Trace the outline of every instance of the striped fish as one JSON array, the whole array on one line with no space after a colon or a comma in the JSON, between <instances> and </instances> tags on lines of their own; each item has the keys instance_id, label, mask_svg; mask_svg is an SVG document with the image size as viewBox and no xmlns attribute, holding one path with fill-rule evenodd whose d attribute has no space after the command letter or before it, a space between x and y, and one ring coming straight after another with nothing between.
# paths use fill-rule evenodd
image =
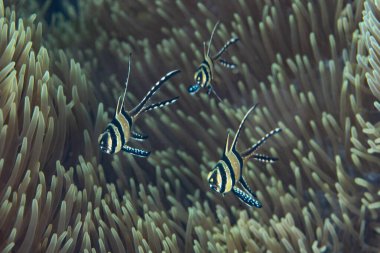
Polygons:
<instances>
[{"instance_id":1,"label":"striped fish","mask_svg":"<svg viewBox=\"0 0 380 253\"><path fill-rule=\"evenodd\" d=\"M124 100L128 84L130 69L130 62L129 65L129 70L125 89L123 97L119 97L114 117L110 123L106 127L102 134L99 137L98 142L102 151L108 154L113 154L122 150L130 154L141 157L145 157L149 156L150 152L128 146L127 144L130 139L141 141L147 139L147 136L133 130L134 123L142 113L167 106L174 103L178 100L178 96L173 98L153 104L147 105L146 104L149 100L159 89L166 81L181 71L177 70L169 72L158 81L156 83L149 91L137 106L130 111L126 111L124 108Z\"/></svg>"},{"instance_id":2,"label":"striped fish","mask_svg":"<svg viewBox=\"0 0 380 253\"><path fill-rule=\"evenodd\" d=\"M204 42L204 59L195 72L194 77L195 84L188 86L188 92L192 95L196 93L202 88L206 88L209 96L213 92L216 97L221 100L219 96L218 96L213 88L212 84L214 67L214 62L218 59L218 63L225 67L231 69L235 69L236 65L227 61L224 59L220 59L221 55L227 50L229 46L237 42L239 39L236 37L231 38L217 53L215 56L211 57L210 52L211 42L216 29L219 23L219 20L214 27L209 41L207 51L206 49L206 45Z\"/></svg>"},{"instance_id":3,"label":"striped fish","mask_svg":"<svg viewBox=\"0 0 380 253\"><path fill-rule=\"evenodd\" d=\"M243 202L250 206L261 208L262 206L255 193L248 185L242 174L243 169L245 168L249 159L252 158L261 162L273 163L278 159L272 157L260 154L256 154L255 151L270 137L275 134L279 133L282 129L277 128L268 133L260 140L245 152L239 153L236 148L237 141L240 134L241 129L249 114L257 106L255 105L248 110L248 111L241 122L236 134L230 146L230 133L227 134L227 139L222 157L208 175L207 179L211 189L219 193L224 194L231 191ZM237 186L238 181L242 185L243 190Z\"/></svg>"}]
</instances>

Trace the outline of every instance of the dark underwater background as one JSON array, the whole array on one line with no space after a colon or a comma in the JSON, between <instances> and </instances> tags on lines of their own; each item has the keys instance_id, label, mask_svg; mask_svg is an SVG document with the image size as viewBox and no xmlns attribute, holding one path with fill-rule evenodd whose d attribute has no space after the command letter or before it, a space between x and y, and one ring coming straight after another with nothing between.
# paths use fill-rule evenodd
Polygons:
<instances>
[{"instance_id":1,"label":"dark underwater background","mask_svg":"<svg viewBox=\"0 0 380 253\"><path fill-rule=\"evenodd\" d=\"M0 0L0 252L380 252L380 246L380 103L380 4L374 0L276 0L202 1L166 0L148 1L102 0L54 1ZM122 152L112 155L101 153L97 138L113 117L118 97L123 94L130 52L133 56L126 102L126 109L133 108L158 79L170 70L181 69L181 73L164 85L152 100L157 101L179 95L181 99L172 106L144 114L136 124L136 129L149 135L149 140L134 145L152 152L149 158L137 158ZM235 134L241 120L249 108L256 103L260 104L249 117L239 138L238 151L245 150L274 128L281 127L283 131L265 143L259 152L280 158L275 164L265 164L252 160L242 173L264 206L259 209L248 207L229 192L224 196L211 191L207 182L207 175L221 156L229 129ZM213 84L223 102L202 90L192 97L186 90L193 82L194 71L203 59L203 42L208 40L217 20L221 23L215 34L211 49L214 54L233 35L241 40L229 48L226 58L237 64L236 70L231 71L216 64Z\"/></svg>"}]
</instances>

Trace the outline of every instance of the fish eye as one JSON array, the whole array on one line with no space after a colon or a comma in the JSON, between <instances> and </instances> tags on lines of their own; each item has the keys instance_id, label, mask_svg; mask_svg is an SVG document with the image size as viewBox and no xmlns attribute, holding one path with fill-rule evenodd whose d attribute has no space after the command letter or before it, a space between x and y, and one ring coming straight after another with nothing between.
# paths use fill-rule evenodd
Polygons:
<instances>
[{"instance_id":1,"label":"fish eye","mask_svg":"<svg viewBox=\"0 0 380 253\"><path fill-rule=\"evenodd\" d=\"M106 146L108 137L108 132L105 132L99 136L99 140L98 141L101 147L102 146Z\"/></svg>"},{"instance_id":2,"label":"fish eye","mask_svg":"<svg viewBox=\"0 0 380 253\"><path fill-rule=\"evenodd\" d=\"M194 78L196 83L199 84L201 83L202 79L202 73L201 72L197 72L196 74L195 72Z\"/></svg>"},{"instance_id":3,"label":"fish eye","mask_svg":"<svg viewBox=\"0 0 380 253\"><path fill-rule=\"evenodd\" d=\"M196 82L200 83L202 78L202 75L203 74L199 73L196 79Z\"/></svg>"},{"instance_id":4,"label":"fish eye","mask_svg":"<svg viewBox=\"0 0 380 253\"><path fill-rule=\"evenodd\" d=\"M207 180L210 186L210 188L213 188L215 184L215 173L214 171L210 171L207 177Z\"/></svg>"}]
</instances>

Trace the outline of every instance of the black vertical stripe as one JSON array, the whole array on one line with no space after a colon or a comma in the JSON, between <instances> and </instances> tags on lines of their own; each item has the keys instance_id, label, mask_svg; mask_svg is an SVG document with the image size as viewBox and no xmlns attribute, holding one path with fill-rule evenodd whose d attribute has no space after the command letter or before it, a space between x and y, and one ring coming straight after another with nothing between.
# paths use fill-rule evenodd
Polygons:
<instances>
[{"instance_id":1,"label":"black vertical stripe","mask_svg":"<svg viewBox=\"0 0 380 253\"><path fill-rule=\"evenodd\" d=\"M236 147L232 147L232 152L234 153L238 160L240 169L240 177L242 176L243 160L239 153L237 152Z\"/></svg>"},{"instance_id":2,"label":"black vertical stripe","mask_svg":"<svg viewBox=\"0 0 380 253\"><path fill-rule=\"evenodd\" d=\"M131 119L130 114L129 116L123 108L121 111L121 113L125 118L127 121L129 125L129 128L132 129L132 117Z\"/></svg>"},{"instance_id":3,"label":"black vertical stripe","mask_svg":"<svg viewBox=\"0 0 380 253\"><path fill-rule=\"evenodd\" d=\"M235 174L230 161L226 155L224 153L222 159L225 162L230 172L232 184L231 183L232 188L235 184Z\"/></svg>"},{"instance_id":4,"label":"black vertical stripe","mask_svg":"<svg viewBox=\"0 0 380 253\"><path fill-rule=\"evenodd\" d=\"M209 84L210 79L209 75L207 71L207 67L206 67L202 65L201 68L203 76L204 74L206 78L206 79L204 83L202 83L202 85L200 86L205 87Z\"/></svg>"},{"instance_id":5,"label":"black vertical stripe","mask_svg":"<svg viewBox=\"0 0 380 253\"><path fill-rule=\"evenodd\" d=\"M217 164L219 172L221 175L222 182L221 183L220 193L224 193L225 192L226 180L227 180L225 172L223 167L219 162L218 165Z\"/></svg>"},{"instance_id":6,"label":"black vertical stripe","mask_svg":"<svg viewBox=\"0 0 380 253\"><path fill-rule=\"evenodd\" d=\"M114 127L115 125L119 133L121 141L121 146L123 146L124 145L126 140L125 139L124 130L123 132L122 126L119 121L115 116L110 123L114 125Z\"/></svg>"},{"instance_id":7,"label":"black vertical stripe","mask_svg":"<svg viewBox=\"0 0 380 253\"><path fill-rule=\"evenodd\" d=\"M114 130L110 124L108 127L107 126L109 133L110 131L110 136L112 140L111 153L112 154L114 153L117 145L117 139L116 134Z\"/></svg>"},{"instance_id":8,"label":"black vertical stripe","mask_svg":"<svg viewBox=\"0 0 380 253\"><path fill-rule=\"evenodd\" d=\"M201 64L202 65L206 65L206 69L207 67L210 71L211 68L209 64L205 59Z\"/></svg>"},{"instance_id":9,"label":"black vertical stripe","mask_svg":"<svg viewBox=\"0 0 380 253\"><path fill-rule=\"evenodd\" d=\"M204 65L205 71L207 74L207 82L206 86L210 85L210 83L212 80L212 62L210 58L210 63L208 60L204 60L202 63L203 67Z\"/></svg>"}]
</instances>

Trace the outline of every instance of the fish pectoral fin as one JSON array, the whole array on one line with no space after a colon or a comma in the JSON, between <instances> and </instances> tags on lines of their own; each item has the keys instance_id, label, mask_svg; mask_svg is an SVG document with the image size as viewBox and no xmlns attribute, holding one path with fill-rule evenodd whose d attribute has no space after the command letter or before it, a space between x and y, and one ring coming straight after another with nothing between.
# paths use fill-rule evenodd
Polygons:
<instances>
[{"instance_id":1,"label":"fish pectoral fin","mask_svg":"<svg viewBox=\"0 0 380 253\"><path fill-rule=\"evenodd\" d=\"M213 90L213 85L212 87L211 82L207 87L207 95L210 95Z\"/></svg>"},{"instance_id":2,"label":"fish pectoral fin","mask_svg":"<svg viewBox=\"0 0 380 253\"><path fill-rule=\"evenodd\" d=\"M221 103L222 101L221 97L216 93L216 92L211 84L210 83L207 87L207 94L210 95L211 95L212 92Z\"/></svg>"},{"instance_id":3,"label":"fish pectoral fin","mask_svg":"<svg viewBox=\"0 0 380 253\"><path fill-rule=\"evenodd\" d=\"M148 135L146 135L133 131L131 133L131 138L138 141L142 141L148 138Z\"/></svg>"},{"instance_id":4,"label":"fish pectoral fin","mask_svg":"<svg viewBox=\"0 0 380 253\"><path fill-rule=\"evenodd\" d=\"M122 147L122 150L126 152L135 156L142 157L147 157L151 154L149 153L151 152L140 149L130 147L126 145Z\"/></svg>"},{"instance_id":5,"label":"fish pectoral fin","mask_svg":"<svg viewBox=\"0 0 380 253\"><path fill-rule=\"evenodd\" d=\"M241 201L250 206L255 206L253 207L261 208L262 206L261 202L256 198L252 196L250 196L246 193L241 190L235 186L234 186L232 190L232 191Z\"/></svg>"}]
</instances>

